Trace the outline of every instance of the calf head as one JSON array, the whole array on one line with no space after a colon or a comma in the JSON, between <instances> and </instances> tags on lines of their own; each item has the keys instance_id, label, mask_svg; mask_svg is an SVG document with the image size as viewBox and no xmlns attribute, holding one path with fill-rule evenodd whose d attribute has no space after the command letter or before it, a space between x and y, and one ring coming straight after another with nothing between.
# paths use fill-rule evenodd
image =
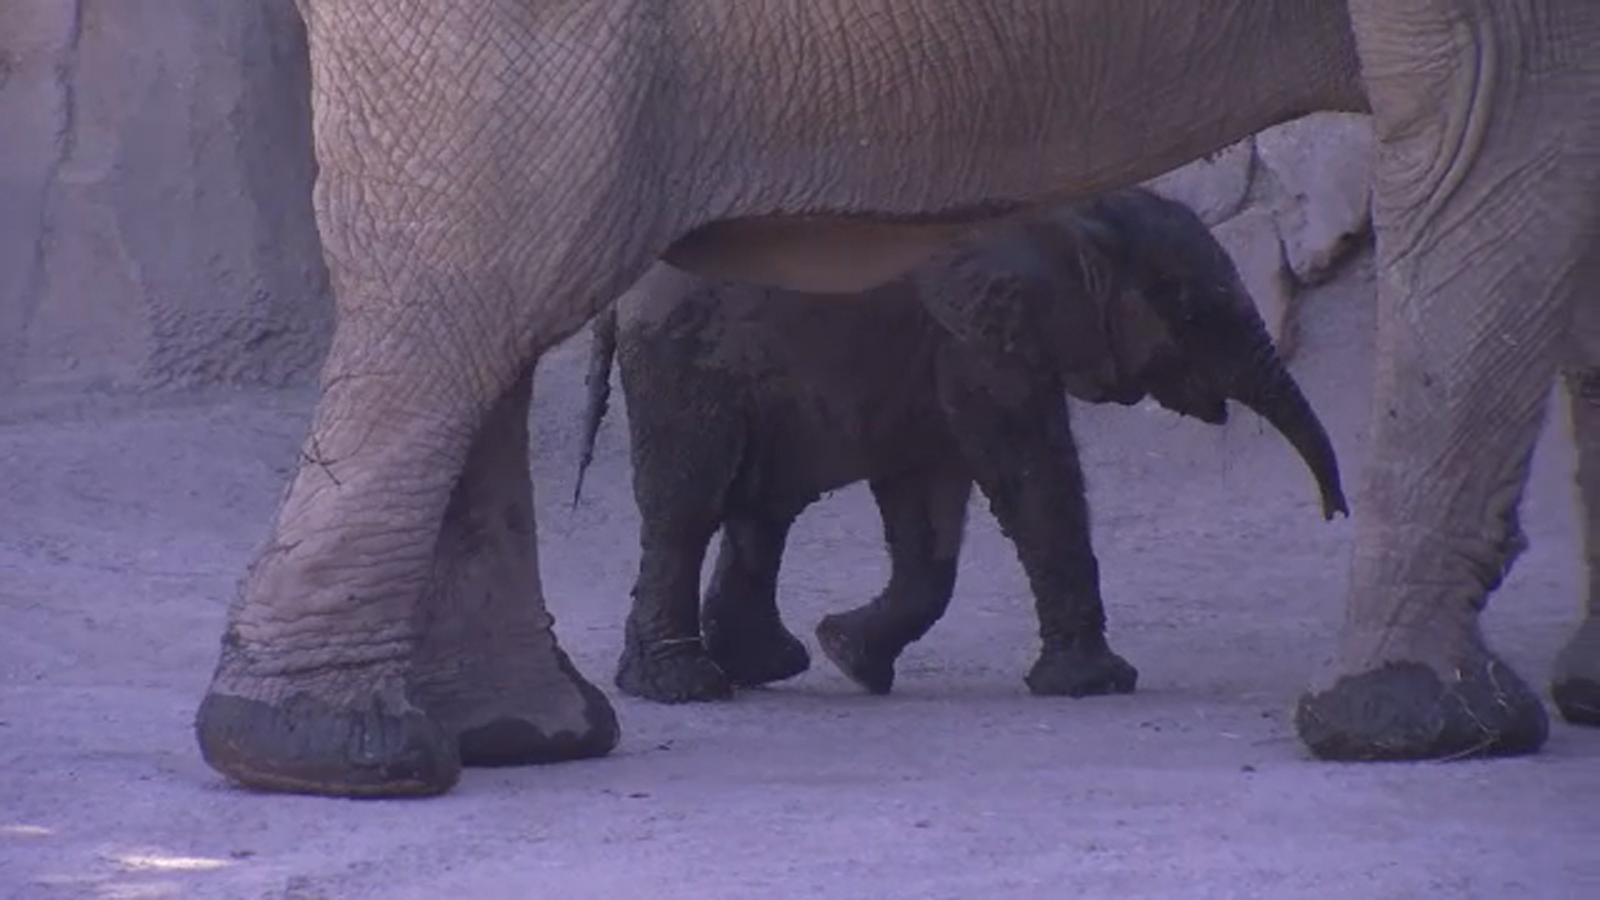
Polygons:
<instances>
[{"instance_id":1,"label":"calf head","mask_svg":"<svg viewBox=\"0 0 1600 900\"><path fill-rule=\"evenodd\" d=\"M1130 188L1041 213L1031 228L1037 240L1047 241L1055 258L1055 300L1060 312L1050 331L1070 336L1056 340L1058 363L1066 390L1085 401L1132 403L1148 395L1170 410L1216 425L1227 422L1227 400L1238 401L1264 417L1295 447L1318 481L1325 517L1348 512L1333 448L1322 424L1276 352L1273 341L1229 255L1191 208L1142 188ZM1086 367L1070 358L1084 345L1086 333L1097 336L1102 350Z\"/></svg>"}]
</instances>

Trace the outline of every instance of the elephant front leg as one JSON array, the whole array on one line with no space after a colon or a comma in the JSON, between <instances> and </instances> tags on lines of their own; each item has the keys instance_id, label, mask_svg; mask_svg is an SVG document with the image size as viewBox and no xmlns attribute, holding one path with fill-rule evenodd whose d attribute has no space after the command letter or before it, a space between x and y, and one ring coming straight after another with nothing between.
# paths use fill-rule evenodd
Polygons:
<instances>
[{"instance_id":1,"label":"elephant front leg","mask_svg":"<svg viewBox=\"0 0 1600 900\"><path fill-rule=\"evenodd\" d=\"M735 685L750 687L786 680L807 671L811 662L806 646L784 626L775 597L787 535L794 520L790 517L770 519L735 515L725 520L715 567L702 606L700 623L706 648L712 658Z\"/></svg>"},{"instance_id":2,"label":"elephant front leg","mask_svg":"<svg viewBox=\"0 0 1600 900\"><path fill-rule=\"evenodd\" d=\"M415 681L419 703L449 733L456 736L463 765L533 764L604 755L614 747L620 734L616 717L606 697L576 671L558 642L542 595L535 530L533 485L530 478L528 420L533 371L530 366L489 412L449 499L437 539L429 581L423 595Z\"/></svg>"},{"instance_id":3,"label":"elephant front leg","mask_svg":"<svg viewBox=\"0 0 1600 900\"><path fill-rule=\"evenodd\" d=\"M1584 618L1557 657L1551 687L1552 698L1563 717L1572 724L1600 726L1600 368L1567 373L1566 383L1578 453L1577 478L1585 541L1584 545L1589 580Z\"/></svg>"},{"instance_id":4,"label":"elephant front leg","mask_svg":"<svg viewBox=\"0 0 1600 900\"><path fill-rule=\"evenodd\" d=\"M1096 558L1091 544L1085 484L1070 428L1065 398L1058 385L1019 363L981 359L978 353L951 351L941 365L939 379L941 401L963 453L1002 530L1013 543L1034 594L1042 652L1025 679L1030 690L1037 695L1085 696L1133 692L1138 671L1108 647Z\"/></svg>"},{"instance_id":5,"label":"elephant front leg","mask_svg":"<svg viewBox=\"0 0 1600 900\"><path fill-rule=\"evenodd\" d=\"M1423 347L1398 339L1402 322L1459 315L1453 308L1424 316L1398 312L1394 286L1383 285L1386 326L1381 329L1373 443L1365 489L1356 506L1358 528L1345 618L1333 657L1316 674L1312 688L1299 699L1294 716L1298 734L1316 757L1344 761L1433 759L1522 754L1537 751L1548 735L1547 715L1539 695L1487 645L1479 621L1490 592L1499 587L1527 542L1517 516L1554 371L1550 336L1514 327L1515 338L1502 344L1499 335L1475 337L1471 347ZM1427 387L1446 379L1468 384L1432 392ZM1467 275L1461 283L1492 283L1488 275ZM1464 352L1465 358L1438 360L1440 350ZM1524 351L1538 357L1512 361ZM1480 382L1467 373L1484 373Z\"/></svg>"},{"instance_id":6,"label":"elephant front leg","mask_svg":"<svg viewBox=\"0 0 1600 900\"><path fill-rule=\"evenodd\" d=\"M1563 341L1573 332L1573 313L1596 276L1594 236L1600 220L1594 181L1600 159L1600 108L1593 69L1574 62L1600 45L1600 6L1579 0L1533 6L1515 3L1465 16L1459 3L1364 1L1349 5L1379 142L1374 159L1373 215L1377 249L1378 313L1370 456L1356 511L1356 536L1346 613L1334 654L1296 706L1299 737L1318 758L1344 760L1455 758L1533 753L1547 740L1548 718L1541 697L1486 644L1479 613L1526 543L1516 519Z\"/></svg>"},{"instance_id":7,"label":"elephant front leg","mask_svg":"<svg viewBox=\"0 0 1600 900\"><path fill-rule=\"evenodd\" d=\"M873 600L847 612L826 616L818 625L815 633L827 657L849 678L872 694L888 694L893 687L896 660L907 646L924 636L947 611L955 584L972 480L962 471L934 472L920 470L871 481L891 559L890 584Z\"/></svg>"}]
</instances>

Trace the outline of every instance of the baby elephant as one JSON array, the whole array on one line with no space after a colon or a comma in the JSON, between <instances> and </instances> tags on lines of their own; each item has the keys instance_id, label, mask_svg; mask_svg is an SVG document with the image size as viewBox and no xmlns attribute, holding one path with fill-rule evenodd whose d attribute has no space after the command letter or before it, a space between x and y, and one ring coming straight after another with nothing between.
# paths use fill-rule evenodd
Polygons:
<instances>
[{"instance_id":1,"label":"baby elephant","mask_svg":"<svg viewBox=\"0 0 1600 900\"><path fill-rule=\"evenodd\" d=\"M787 533L798 514L825 492L867 479L879 508L893 568L887 587L870 603L823 619L816 632L828 658L868 692L889 692L897 656L941 618L951 600L971 486L976 481L1018 554L1035 596L1041 651L1025 681L1035 694L1079 696L1133 691L1138 673L1109 648L1082 474L1069 424L1066 393L1090 402L1134 403L1148 395L1178 413L1221 425L1230 398L1261 414L1297 449L1318 482L1325 517L1347 511L1333 448L1320 422L1275 352L1270 337L1226 252L1190 208L1142 189L1126 189L1090 201L1029 212L974 233L906 277L855 297L816 295L710 282L659 264L596 322L581 481L606 404L612 355L618 354L629 416L634 492L641 518L641 559L615 683L624 693L665 703L730 697L733 688L783 680L810 666L806 648L782 623L774 596ZM708 542L720 526L724 536L702 606L699 576Z\"/></svg>"}]
</instances>

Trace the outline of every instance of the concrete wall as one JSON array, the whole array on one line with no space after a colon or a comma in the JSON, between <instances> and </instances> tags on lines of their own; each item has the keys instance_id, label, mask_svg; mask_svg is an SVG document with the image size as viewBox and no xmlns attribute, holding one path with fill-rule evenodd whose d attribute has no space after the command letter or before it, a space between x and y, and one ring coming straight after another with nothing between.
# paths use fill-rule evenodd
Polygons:
<instances>
[{"instance_id":1,"label":"concrete wall","mask_svg":"<svg viewBox=\"0 0 1600 900\"><path fill-rule=\"evenodd\" d=\"M327 279L318 250L308 194L315 167L310 156L304 37L292 0L6 0L0 4L0 391L23 384L152 385L216 382L285 383L315 371L329 330Z\"/></svg>"},{"instance_id":2,"label":"concrete wall","mask_svg":"<svg viewBox=\"0 0 1600 900\"><path fill-rule=\"evenodd\" d=\"M5 0L0 3L0 393L24 385L140 387L210 383L283 384L313 376L330 330L327 278L318 251L308 193L315 167L310 155L304 38L291 0ZM1340 263L1367 233L1369 129L1361 116L1317 115L1273 129L1155 180L1155 187L1194 205L1230 249L1286 352L1293 350L1293 299L1300 286L1337 275Z\"/></svg>"}]
</instances>

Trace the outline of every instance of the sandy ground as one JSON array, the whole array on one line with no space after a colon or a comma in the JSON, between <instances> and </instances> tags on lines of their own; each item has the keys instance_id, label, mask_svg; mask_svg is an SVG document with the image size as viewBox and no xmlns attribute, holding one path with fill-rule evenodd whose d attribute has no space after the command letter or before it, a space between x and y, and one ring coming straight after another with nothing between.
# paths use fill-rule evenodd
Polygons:
<instances>
[{"instance_id":1,"label":"sandy ground","mask_svg":"<svg viewBox=\"0 0 1600 900\"><path fill-rule=\"evenodd\" d=\"M625 738L609 759L541 768L468 772L452 795L420 802L367 802L254 795L228 787L198 759L189 723L209 675L226 602L255 542L262 538L306 421L310 392L138 396L35 396L7 400L0 421L0 897L633 897L678 898L1600 897L1600 735L1557 724L1540 757L1487 763L1344 766L1308 762L1287 715L1339 619L1351 523L1320 521L1312 483L1284 443L1246 412L1219 430L1146 409L1094 408L1079 413L1115 645L1142 670L1139 694L1079 701L1029 697L1020 679L1036 648L1020 568L979 501L952 614L904 659L894 696L864 697L823 661L795 682L715 706L664 708L617 698ZM637 549L621 416L612 414L583 505L569 511L584 345L580 338L551 357L541 376L535 416L545 580L561 638L583 670L607 690ZM1578 607L1580 579L1564 416L1553 417L1524 513L1533 546L1490 608L1488 630L1513 664L1540 682ZM785 572L782 601L797 632L873 593L886 571L868 493L853 487L824 500L800 522ZM1372 309L1369 284L1321 289L1307 303L1299 374L1328 423L1353 481L1361 465Z\"/></svg>"}]
</instances>

